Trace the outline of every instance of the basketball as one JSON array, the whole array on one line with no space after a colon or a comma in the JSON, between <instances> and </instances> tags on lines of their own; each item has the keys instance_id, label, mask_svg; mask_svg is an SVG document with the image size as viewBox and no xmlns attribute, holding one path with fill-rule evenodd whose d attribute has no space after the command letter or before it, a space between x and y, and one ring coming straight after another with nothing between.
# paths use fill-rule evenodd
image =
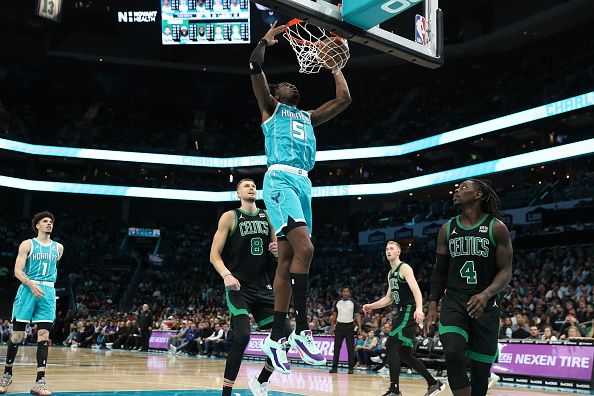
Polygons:
<instances>
[{"instance_id":1,"label":"basketball","mask_svg":"<svg viewBox=\"0 0 594 396\"><path fill-rule=\"evenodd\" d=\"M344 67L350 55L347 40L340 37L335 36L333 37L329 37L323 40L316 42L317 53L317 57L324 67L331 70Z\"/></svg>"}]
</instances>

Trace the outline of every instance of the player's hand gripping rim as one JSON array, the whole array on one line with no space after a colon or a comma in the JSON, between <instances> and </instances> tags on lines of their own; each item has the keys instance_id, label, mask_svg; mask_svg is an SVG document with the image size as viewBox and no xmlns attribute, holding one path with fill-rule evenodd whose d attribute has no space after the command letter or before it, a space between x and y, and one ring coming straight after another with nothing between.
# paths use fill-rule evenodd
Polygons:
<instances>
[{"instance_id":1,"label":"player's hand gripping rim","mask_svg":"<svg viewBox=\"0 0 594 396\"><path fill-rule=\"evenodd\" d=\"M272 25L268 32L264 35L263 40L266 40L267 44L267 46L271 46L278 43L278 41L275 37L279 34L284 32L287 26L283 25L277 26L277 21L275 21Z\"/></svg>"}]
</instances>

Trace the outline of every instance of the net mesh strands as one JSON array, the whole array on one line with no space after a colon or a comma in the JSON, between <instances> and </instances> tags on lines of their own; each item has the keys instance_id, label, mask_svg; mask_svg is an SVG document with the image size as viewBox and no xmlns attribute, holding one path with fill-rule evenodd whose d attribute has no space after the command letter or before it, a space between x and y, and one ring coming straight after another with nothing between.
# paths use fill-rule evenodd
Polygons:
<instances>
[{"instance_id":1,"label":"net mesh strands","mask_svg":"<svg viewBox=\"0 0 594 396\"><path fill-rule=\"evenodd\" d=\"M317 73L323 68L334 70L342 69L346 64L350 57L350 53L347 40L335 34L307 22L302 21L298 19L294 19L287 24L284 36L289 42L295 53L300 67L299 72L309 74Z\"/></svg>"}]
</instances>

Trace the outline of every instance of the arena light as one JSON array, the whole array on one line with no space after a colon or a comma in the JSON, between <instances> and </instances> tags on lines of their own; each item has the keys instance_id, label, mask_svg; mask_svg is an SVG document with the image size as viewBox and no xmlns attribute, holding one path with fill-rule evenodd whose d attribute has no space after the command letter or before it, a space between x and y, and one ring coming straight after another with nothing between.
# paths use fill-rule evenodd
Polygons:
<instances>
[{"instance_id":1,"label":"arena light","mask_svg":"<svg viewBox=\"0 0 594 396\"><path fill-rule=\"evenodd\" d=\"M359 196L402 192L472 177L495 173L594 153L594 138L586 140L504 158L407 179L386 183L328 186L313 187L312 197ZM0 176L0 186L18 189L37 191L134 197L214 202L225 202L238 200L236 191L228 191L216 192L153 188L86 184L29 180L4 176ZM261 191L258 191L258 198L261 198Z\"/></svg>"},{"instance_id":2,"label":"arena light","mask_svg":"<svg viewBox=\"0 0 594 396\"><path fill-rule=\"evenodd\" d=\"M400 145L363 148L318 151L316 157L318 162L327 161L387 157L403 155L427 149L500 130L594 105L594 91L512 114L465 127ZM0 139L0 149L36 155L128 162L215 168L226 168L260 166L266 165L266 159L264 155L222 158L212 157L190 156L93 149L39 145L26 143L5 139Z\"/></svg>"}]
</instances>

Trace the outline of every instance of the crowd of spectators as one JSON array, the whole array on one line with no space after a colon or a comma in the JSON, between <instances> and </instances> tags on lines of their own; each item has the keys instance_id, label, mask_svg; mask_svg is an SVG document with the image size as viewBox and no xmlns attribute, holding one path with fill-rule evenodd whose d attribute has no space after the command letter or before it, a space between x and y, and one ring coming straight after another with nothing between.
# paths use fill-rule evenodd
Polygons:
<instances>
[{"instance_id":1,"label":"crowd of spectators","mask_svg":"<svg viewBox=\"0 0 594 396\"><path fill-rule=\"evenodd\" d=\"M562 46L555 37L551 42L544 41L530 48L522 48L500 57L494 62L493 58L455 61L441 72L441 78L426 79L413 73L405 80L394 78L380 70L378 83L355 84L357 77L346 71L354 86L364 86L366 92L355 99L348 111L320 128L317 137L319 149L324 149L399 144L581 93L594 81L594 69L589 58L593 44L587 40L564 41ZM173 109L168 95L156 95L162 100L140 102L136 98L128 100L119 96L114 101L66 98L58 89L54 96L38 102L11 103L10 98L3 98L4 106L0 105L0 134L9 138L44 144L210 156L230 156L263 154L259 114L254 100L239 106L215 106L207 110L195 109L189 101L179 101ZM233 96L237 89L236 83L226 85L218 94L226 98ZM365 133L344 133L345 129Z\"/></svg>"},{"instance_id":2,"label":"crowd of spectators","mask_svg":"<svg viewBox=\"0 0 594 396\"><path fill-rule=\"evenodd\" d=\"M142 304L148 303L154 319L152 329L175 331L168 341L169 353L180 355L225 357L233 340L233 330L229 328L231 321L225 301L223 282L208 262L212 227L170 220L163 223L161 249L163 265L102 267L102 271L72 266L62 267L60 275L72 280L77 304L59 312L51 337L53 344L82 348L105 348L119 350L142 350L139 317ZM594 339L594 294L592 275L594 264L594 245L569 245L516 250L514 254L514 271L512 281L500 294L502 311L500 339L561 340L580 338ZM314 243L318 246L310 275L310 287L308 303L309 326L314 334L332 334L331 314L342 287L350 287L354 300L362 304L374 301L385 294L386 286L385 277L389 268L384 256L384 246L380 244L365 248L357 246L351 223L337 220L318 227L314 232ZM361 314L363 324L356 344L357 368L385 371L385 343L395 314L389 306L367 315ZM402 259L412 266L426 302L434 258L433 250L422 242L402 254ZM73 230L85 230L84 220L70 215L70 222L60 223L61 237L77 238L83 249L96 235L89 229L76 235ZM122 310L124 293L134 271L141 273L127 309ZM439 335L435 327L417 330L418 341L428 339L437 344ZM0 342L6 342L11 326L7 320L0 320ZM35 343L36 326L28 326L26 342ZM21 235L17 226L10 245L14 249ZM4 219L0 224L14 231L14 224ZM93 224L104 224L105 220L94 218ZM252 331L259 329L252 319ZM20 232L27 233L24 225Z\"/></svg>"},{"instance_id":3,"label":"crowd of spectators","mask_svg":"<svg viewBox=\"0 0 594 396\"><path fill-rule=\"evenodd\" d=\"M155 319L154 328L196 328L199 334L186 337L185 330L178 340L171 343L178 350L192 353L223 354L225 349L205 340L218 330L217 325L224 329L224 338L216 338L222 342L228 338L224 325L230 322L224 301L222 283L214 271L210 269L204 249L198 248L193 254L184 258L183 253L174 255L181 261L166 267L155 267L148 270L130 313L119 314L112 305L105 305L93 314L84 308L59 316L58 323L64 323L66 343L74 342L81 346L112 343L114 348L137 348L139 333L125 332L126 337L114 336L112 327L138 328L134 321L141 302L149 303ZM594 246L563 246L515 251L513 280L501 294L501 305L503 312L501 337L528 338L531 326L536 326L540 336L567 338L575 335L593 337L592 322L594 315L594 291L592 287L592 272L594 257ZM383 245L378 245L375 254L357 252L357 248L353 246L354 253L319 252L311 270L309 309L311 330L318 334L331 333L330 318L333 305L338 299L338 290L344 286L350 287L355 299L362 303L374 300L385 294L385 274L388 268L383 256ZM427 294L433 259L433 253L423 249L406 252L402 258L414 267L420 288ZM384 325L392 320L393 314L389 307L365 317L366 329L379 333ZM95 289L90 275L83 289ZM190 264L195 259L203 264Z\"/></svg>"}]
</instances>

